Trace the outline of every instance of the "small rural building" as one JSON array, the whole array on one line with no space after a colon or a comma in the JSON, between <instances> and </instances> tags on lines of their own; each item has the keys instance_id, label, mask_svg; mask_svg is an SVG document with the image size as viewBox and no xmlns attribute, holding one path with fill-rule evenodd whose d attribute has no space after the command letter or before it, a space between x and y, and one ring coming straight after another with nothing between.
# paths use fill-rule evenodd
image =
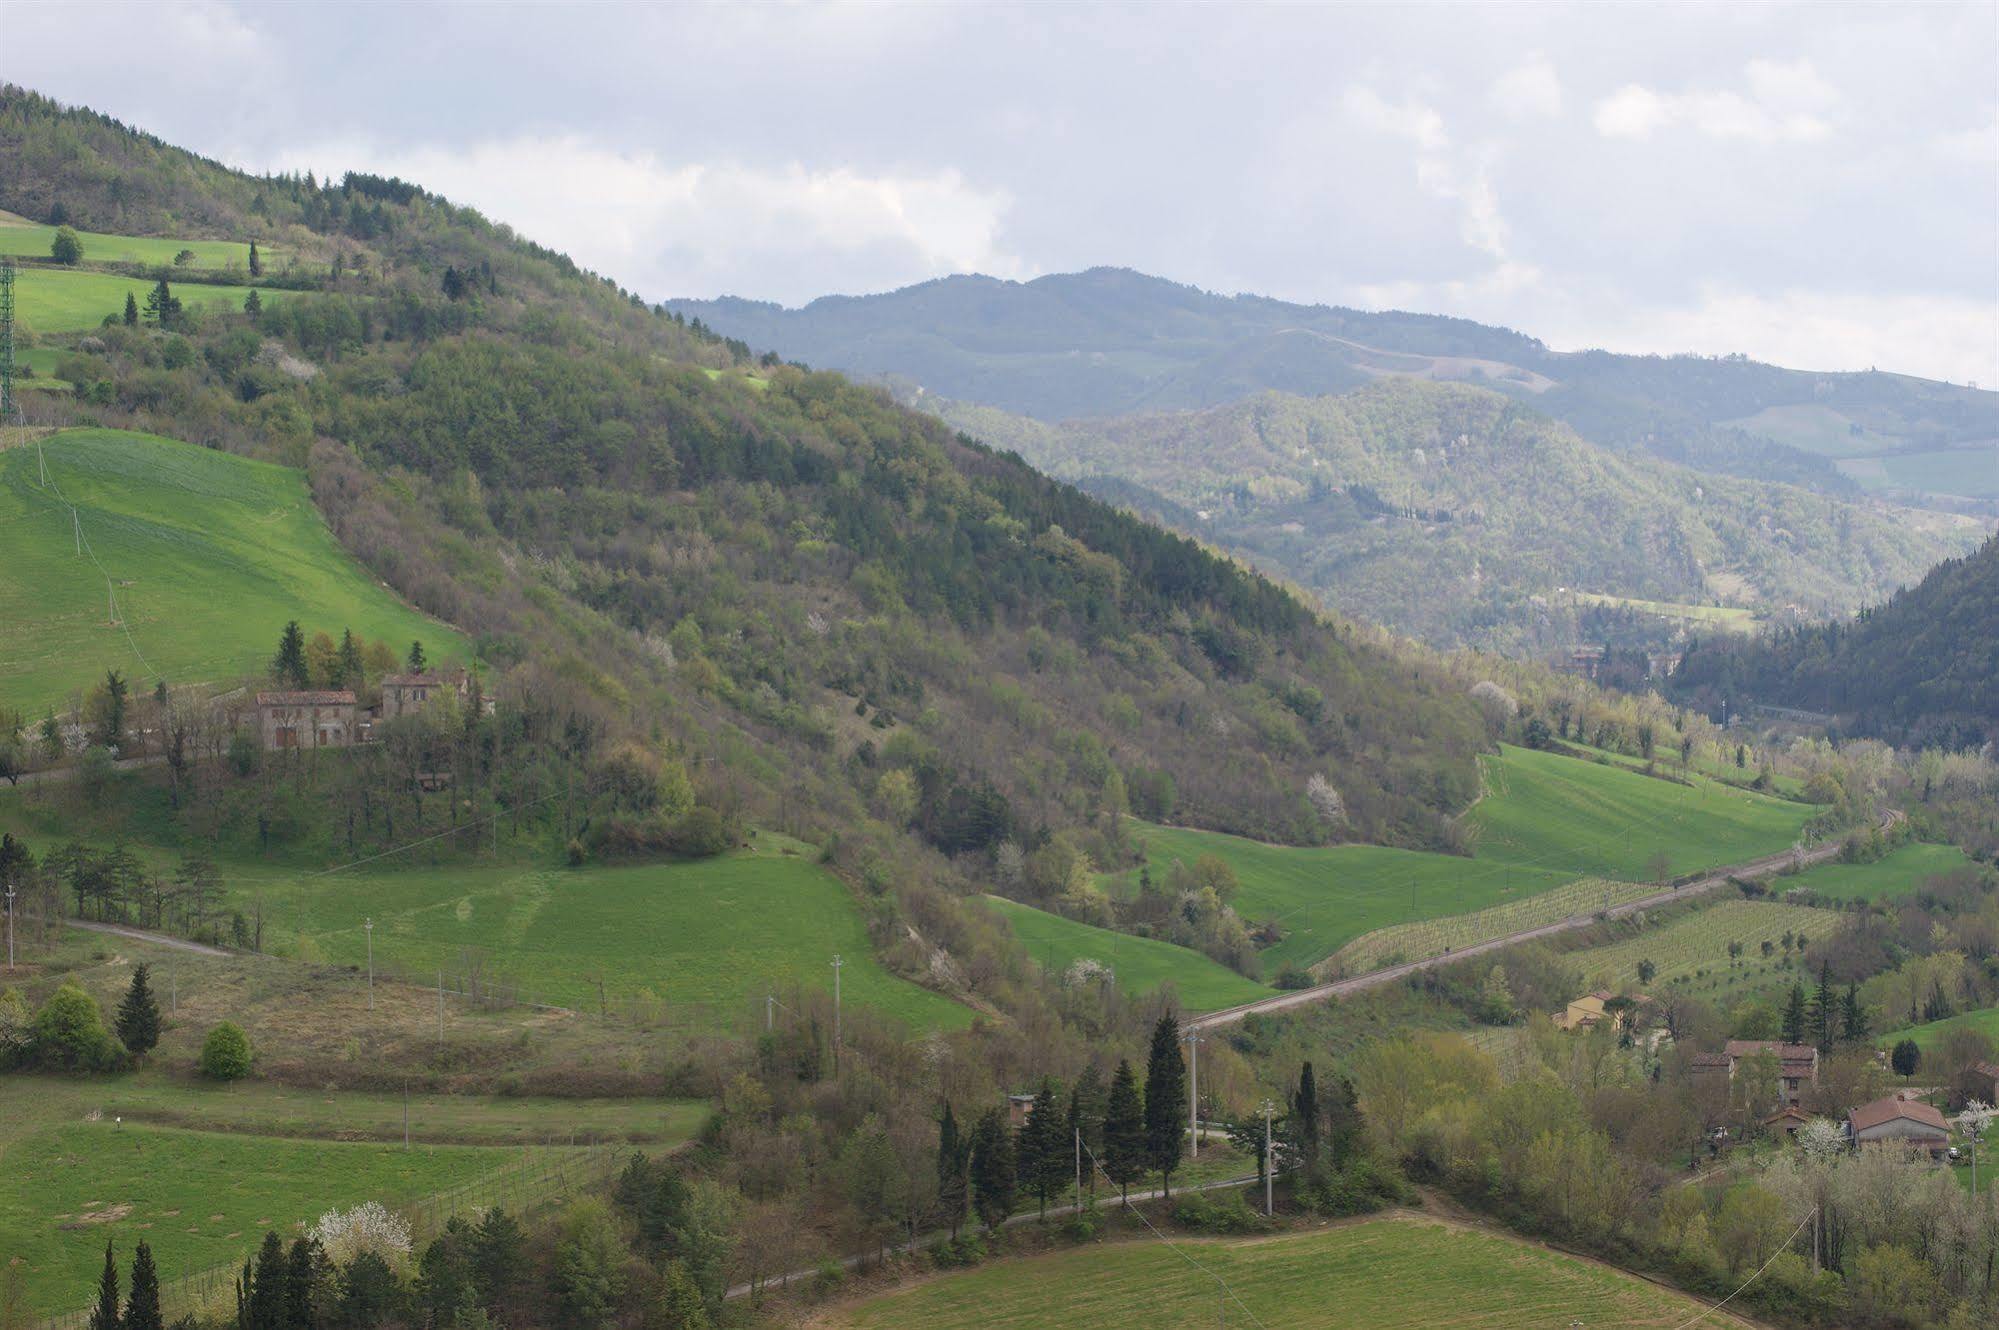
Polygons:
<instances>
[{"instance_id":1,"label":"small rural building","mask_svg":"<svg viewBox=\"0 0 1999 1330\"><path fill-rule=\"evenodd\" d=\"M1847 1136L1852 1145L1900 1146L1925 1150L1934 1158L1942 1155L1949 1146L1949 1126L1939 1109L1921 1101L1892 1096L1850 1110L1847 1116Z\"/></svg>"},{"instance_id":2,"label":"small rural building","mask_svg":"<svg viewBox=\"0 0 1999 1330\"><path fill-rule=\"evenodd\" d=\"M261 691L255 697L258 731L265 751L353 746L357 739L357 702L354 693L345 690Z\"/></svg>"},{"instance_id":3,"label":"small rural building","mask_svg":"<svg viewBox=\"0 0 1999 1330\"><path fill-rule=\"evenodd\" d=\"M1800 1105L1805 1086L1816 1084L1818 1077L1818 1050L1810 1045L1788 1044L1772 1040L1731 1040L1725 1045L1724 1053L1729 1060L1729 1074L1732 1081L1742 1062L1765 1053L1773 1054L1778 1064L1778 1089L1785 1105Z\"/></svg>"},{"instance_id":4,"label":"small rural building","mask_svg":"<svg viewBox=\"0 0 1999 1330\"><path fill-rule=\"evenodd\" d=\"M1982 1061L1973 1065L1970 1071L1972 1097L1980 1099L1989 1105L1999 1104L1999 1061Z\"/></svg>"},{"instance_id":5,"label":"small rural building","mask_svg":"<svg viewBox=\"0 0 1999 1330\"><path fill-rule=\"evenodd\" d=\"M383 675L381 682L381 715L384 720L419 711L431 700L447 690L455 692L462 700L469 692L469 676L463 669L446 672L420 672Z\"/></svg>"},{"instance_id":6,"label":"small rural building","mask_svg":"<svg viewBox=\"0 0 1999 1330\"><path fill-rule=\"evenodd\" d=\"M1007 1103L1009 1125L1016 1130L1024 1126L1037 1096L1031 1092L1026 1094L1008 1094Z\"/></svg>"},{"instance_id":7,"label":"small rural building","mask_svg":"<svg viewBox=\"0 0 1999 1330\"><path fill-rule=\"evenodd\" d=\"M1787 1104L1763 1120L1764 1127L1789 1139L1795 1139L1798 1130L1812 1119L1798 1104Z\"/></svg>"},{"instance_id":8,"label":"small rural building","mask_svg":"<svg viewBox=\"0 0 1999 1330\"><path fill-rule=\"evenodd\" d=\"M1605 1005L1613 996L1608 992L1599 990L1585 995L1567 1004L1565 1011L1554 1018L1557 1025L1564 1030L1586 1029L1611 1017Z\"/></svg>"}]
</instances>

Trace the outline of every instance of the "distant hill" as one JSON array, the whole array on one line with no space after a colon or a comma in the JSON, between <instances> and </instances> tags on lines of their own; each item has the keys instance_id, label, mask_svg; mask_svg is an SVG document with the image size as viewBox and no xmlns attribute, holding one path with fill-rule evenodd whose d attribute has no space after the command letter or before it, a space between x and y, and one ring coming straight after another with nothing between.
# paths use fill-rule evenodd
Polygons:
<instances>
[{"instance_id":1,"label":"distant hill","mask_svg":"<svg viewBox=\"0 0 1999 1330\"><path fill-rule=\"evenodd\" d=\"M1390 378L1339 397L1304 398L1270 391L1218 408L1053 425L957 402L933 404L947 420L1107 499L1250 556L1345 611L1442 645L1470 644L1530 653L1583 640L1661 641L1680 625L1630 601L1663 602L1696 621L1716 607L1735 607L1772 619L1843 616L1912 582L1937 560L1972 547L1981 529L1968 519L1846 502L1794 486L1713 475L1588 444L1570 428L1503 394L1465 385Z\"/></svg>"},{"instance_id":2,"label":"distant hill","mask_svg":"<svg viewBox=\"0 0 1999 1330\"><path fill-rule=\"evenodd\" d=\"M796 310L739 299L671 301L669 307L722 333L812 364L898 379L907 391L990 405L1048 422L1220 405L1269 389L1304 395L1340 393L1389 375L1464 381L1527 399L1590 440L1709 470L1851 491L1859 479L1874 489L1908 488L1999 499L1999 394L1887 373L1821 373L1780 368L1742 358L1631 356L1598 351L1558 353L1531 336L1458 318L1295 304L1259 296L1222 296L1123 269L1101 268L1019 282L959 275L871 297L824 297Z\"/></svg>"},{"instance_id":3,"label":"distant hill","mask_svg":"<svg viewBox=\"0 0 1999 1330\"><path fill-rule=\"evenodd\" d=\"M1685 698L1714 709L1726 698L1738 708L1751 701L1836 714L1852 728L1905 741L1954 746L1999 739L1999 537L1994 537L1969 556L1942 563L1917 584L1851 620L1779 634L1765 643L1709 639L1688 652L1672 683Z\"/></svg>"}]
</instances>

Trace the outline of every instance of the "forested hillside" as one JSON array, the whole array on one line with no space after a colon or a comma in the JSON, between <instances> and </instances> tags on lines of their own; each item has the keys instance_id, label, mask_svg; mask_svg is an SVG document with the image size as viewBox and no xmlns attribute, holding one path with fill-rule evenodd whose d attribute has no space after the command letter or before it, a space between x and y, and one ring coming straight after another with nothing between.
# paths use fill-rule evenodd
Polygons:
<instances>
[{"instance_id":1,"label":"forested hillside","mask_svg":"<svg viewBox=\"0 0 1999 1330\"><path fill-rule=\"evenodd\" d=\"M1755 643L1708 637L1688 651L1672 682L1676 693L1713 710L1729 699L1834 713L1860 731L1904 741L1946 747L1974 746L1999 737L1999 538L1993 538L1969 556L1942 563L1916 585L1847 621L1804 627Z\"/></svg>"},{"instance_id":2,"label":"forested hillside","mask_svg":"<svg viewBox=\"0 0 1999 1330\"><path fill-rule=\"evenodd\" d=\"M1532 654L1583 641L1661 642L1685 622L1641 613L1622 602L1645 601L1685 606L1689 617L1725 607L1778 620L1845 614L1912 581L1939 558L1968 548L1980 529L1968 519L1844 503L1795 486L1702 474L1650 458L1596 448L1531 405L1475 387L1394 378L1336 397L1305 398L1269 392L1220 408L1051 426L995 410L945 402L935 408L950 422L1155 518L1249 555L1343 611L1446 646L1468 644Z\"/></svg>"},{"instance_id":3,"label":"forested hillside","mask_svg":"<svg viewBox=\"0 0 1999 1330\"><path fill-rule=\"evenodd\" d=\"M737 299L671 302L671 307L723 332L807 361L895 379L907 390L987 405L1049 421L1215 406L1267 389L1310 396L1344 392L1386 375L1479 383L1527 400L1596 443L1640 451L1700 469L1854 491L1832 460L1905 453L1984 460L1987 481L1999 428L1999 394L1884 373L1822 373L1785 369L1740 358L1632 356L1596 351L1557 353L1532 336L1449 317L1300 305L1254 295L1223 296L1122 269L1101 268L1021 282L960 275L872 297L827 296L797 310Z\"/></svg>"}]
</instances>

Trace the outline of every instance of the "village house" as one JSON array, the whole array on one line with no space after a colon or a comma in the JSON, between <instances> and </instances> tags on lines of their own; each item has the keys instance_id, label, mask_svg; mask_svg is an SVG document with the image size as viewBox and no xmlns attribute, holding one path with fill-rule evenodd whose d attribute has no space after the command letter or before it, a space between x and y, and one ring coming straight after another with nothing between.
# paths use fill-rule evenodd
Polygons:
<instances>
[{"instance_id":1,"label":"village house","mask_svg":"<svg viewBox=\"0 0 1999 1330\"><path fill-rule=\"evenodd\" d=\"M255 696L258 731L265 751L277 751L306 748L349 747L357 741L357 699L351 691L342 690L262 691Z\"/></svg>"},{"instance_id":2,"label":"village house","mask_svg":"<svg viewBox=\"0 0 1999 1330\"><path fill-rule=\"evenodd\" d=\"M1777 1063L1777 1091L1784 1106L1800 1106L1805 1086L1816 1084L1818 1077L1818 1051L1814 1046L1787 1044L1773 1040L1729 1040L1720 1054L1696 1054L1690 1065L1695 1075L1725 1073L1732 1082L1742 1062L1765 1054L1771 1055Z\"/></svg>"},{"instance_id":3,"label":"village house","mask_svg":"<svg viewBox=\"0 0 1999 1330\"><path fill-rule=\"evenodd\" d=\"M1605 1005L1613 997L1609 992L1600 990L1585 995L1569 1003L1564 1011L1554 1017L1555 1023L1564 1030L1572 1030L1589 1028L1611 1017Z\"/></svg>"},{"instance_id":4,"label":"village house","mask_svg":"<svg viewBox=\"0 0 1999 1330\"><path fill-rule=\"evenodd\" d=\"M456 693L461 700L469 694L470 678L466 671L461 669L445 672L426 671L383 675L381 682L381 718L388 719L418 711L435 697L448 690Z\"/></svg>"},{"instance_id":5,"label":"village house","mask_svg":"<svg viewBox=\"0 0 1999 1330\"><path fill-rule=\"evenodd\" d=\"M1934 1158L1941 1157L1949 1147L1949 1125L1940 1111L1930 1104L1896 1095L1849 1110L1847 1117L1847 1136L1852 1145L1900 1146L1925 1150Z\"/></svg>"},{"instance_id":6,"label":"village house","mask_svg":"<svg viewBox=\"0 0 1999 1330\"><path fill-rule=\"evenodd\" d=\"M1982 1061L1973 1065L1970 1072L1971 1084L1971 1097L1979 1099L1988 1104L1999 1104L1999 1061Z\"/></svg>"}]
</instances>

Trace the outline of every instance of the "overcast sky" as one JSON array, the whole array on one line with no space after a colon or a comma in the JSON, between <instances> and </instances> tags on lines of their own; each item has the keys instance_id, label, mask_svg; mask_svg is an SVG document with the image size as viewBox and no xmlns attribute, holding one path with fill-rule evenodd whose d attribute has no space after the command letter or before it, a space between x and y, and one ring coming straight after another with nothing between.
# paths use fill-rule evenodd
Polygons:
<instances>
[{"instance_id":1,"label":"overcast sky","mask_svg":"<svg viewBox=\"0 0 1999 1330\"><path fill-rule=\"evenodd\" d=\"M1733 352L1810 368L1885 368L1994 386L1999 361L1999 5L1967 4L1209 6L792 4L755 6L92 3L0 0L0 76L96 108L233 165L397 173L472 205L652 298L729 294L798 303L821 294L878 291L962 270L1015 278L1114 263L1224 292L1459 314L1528 331L1561 348Z\"/></svg>"}]
</instances>

